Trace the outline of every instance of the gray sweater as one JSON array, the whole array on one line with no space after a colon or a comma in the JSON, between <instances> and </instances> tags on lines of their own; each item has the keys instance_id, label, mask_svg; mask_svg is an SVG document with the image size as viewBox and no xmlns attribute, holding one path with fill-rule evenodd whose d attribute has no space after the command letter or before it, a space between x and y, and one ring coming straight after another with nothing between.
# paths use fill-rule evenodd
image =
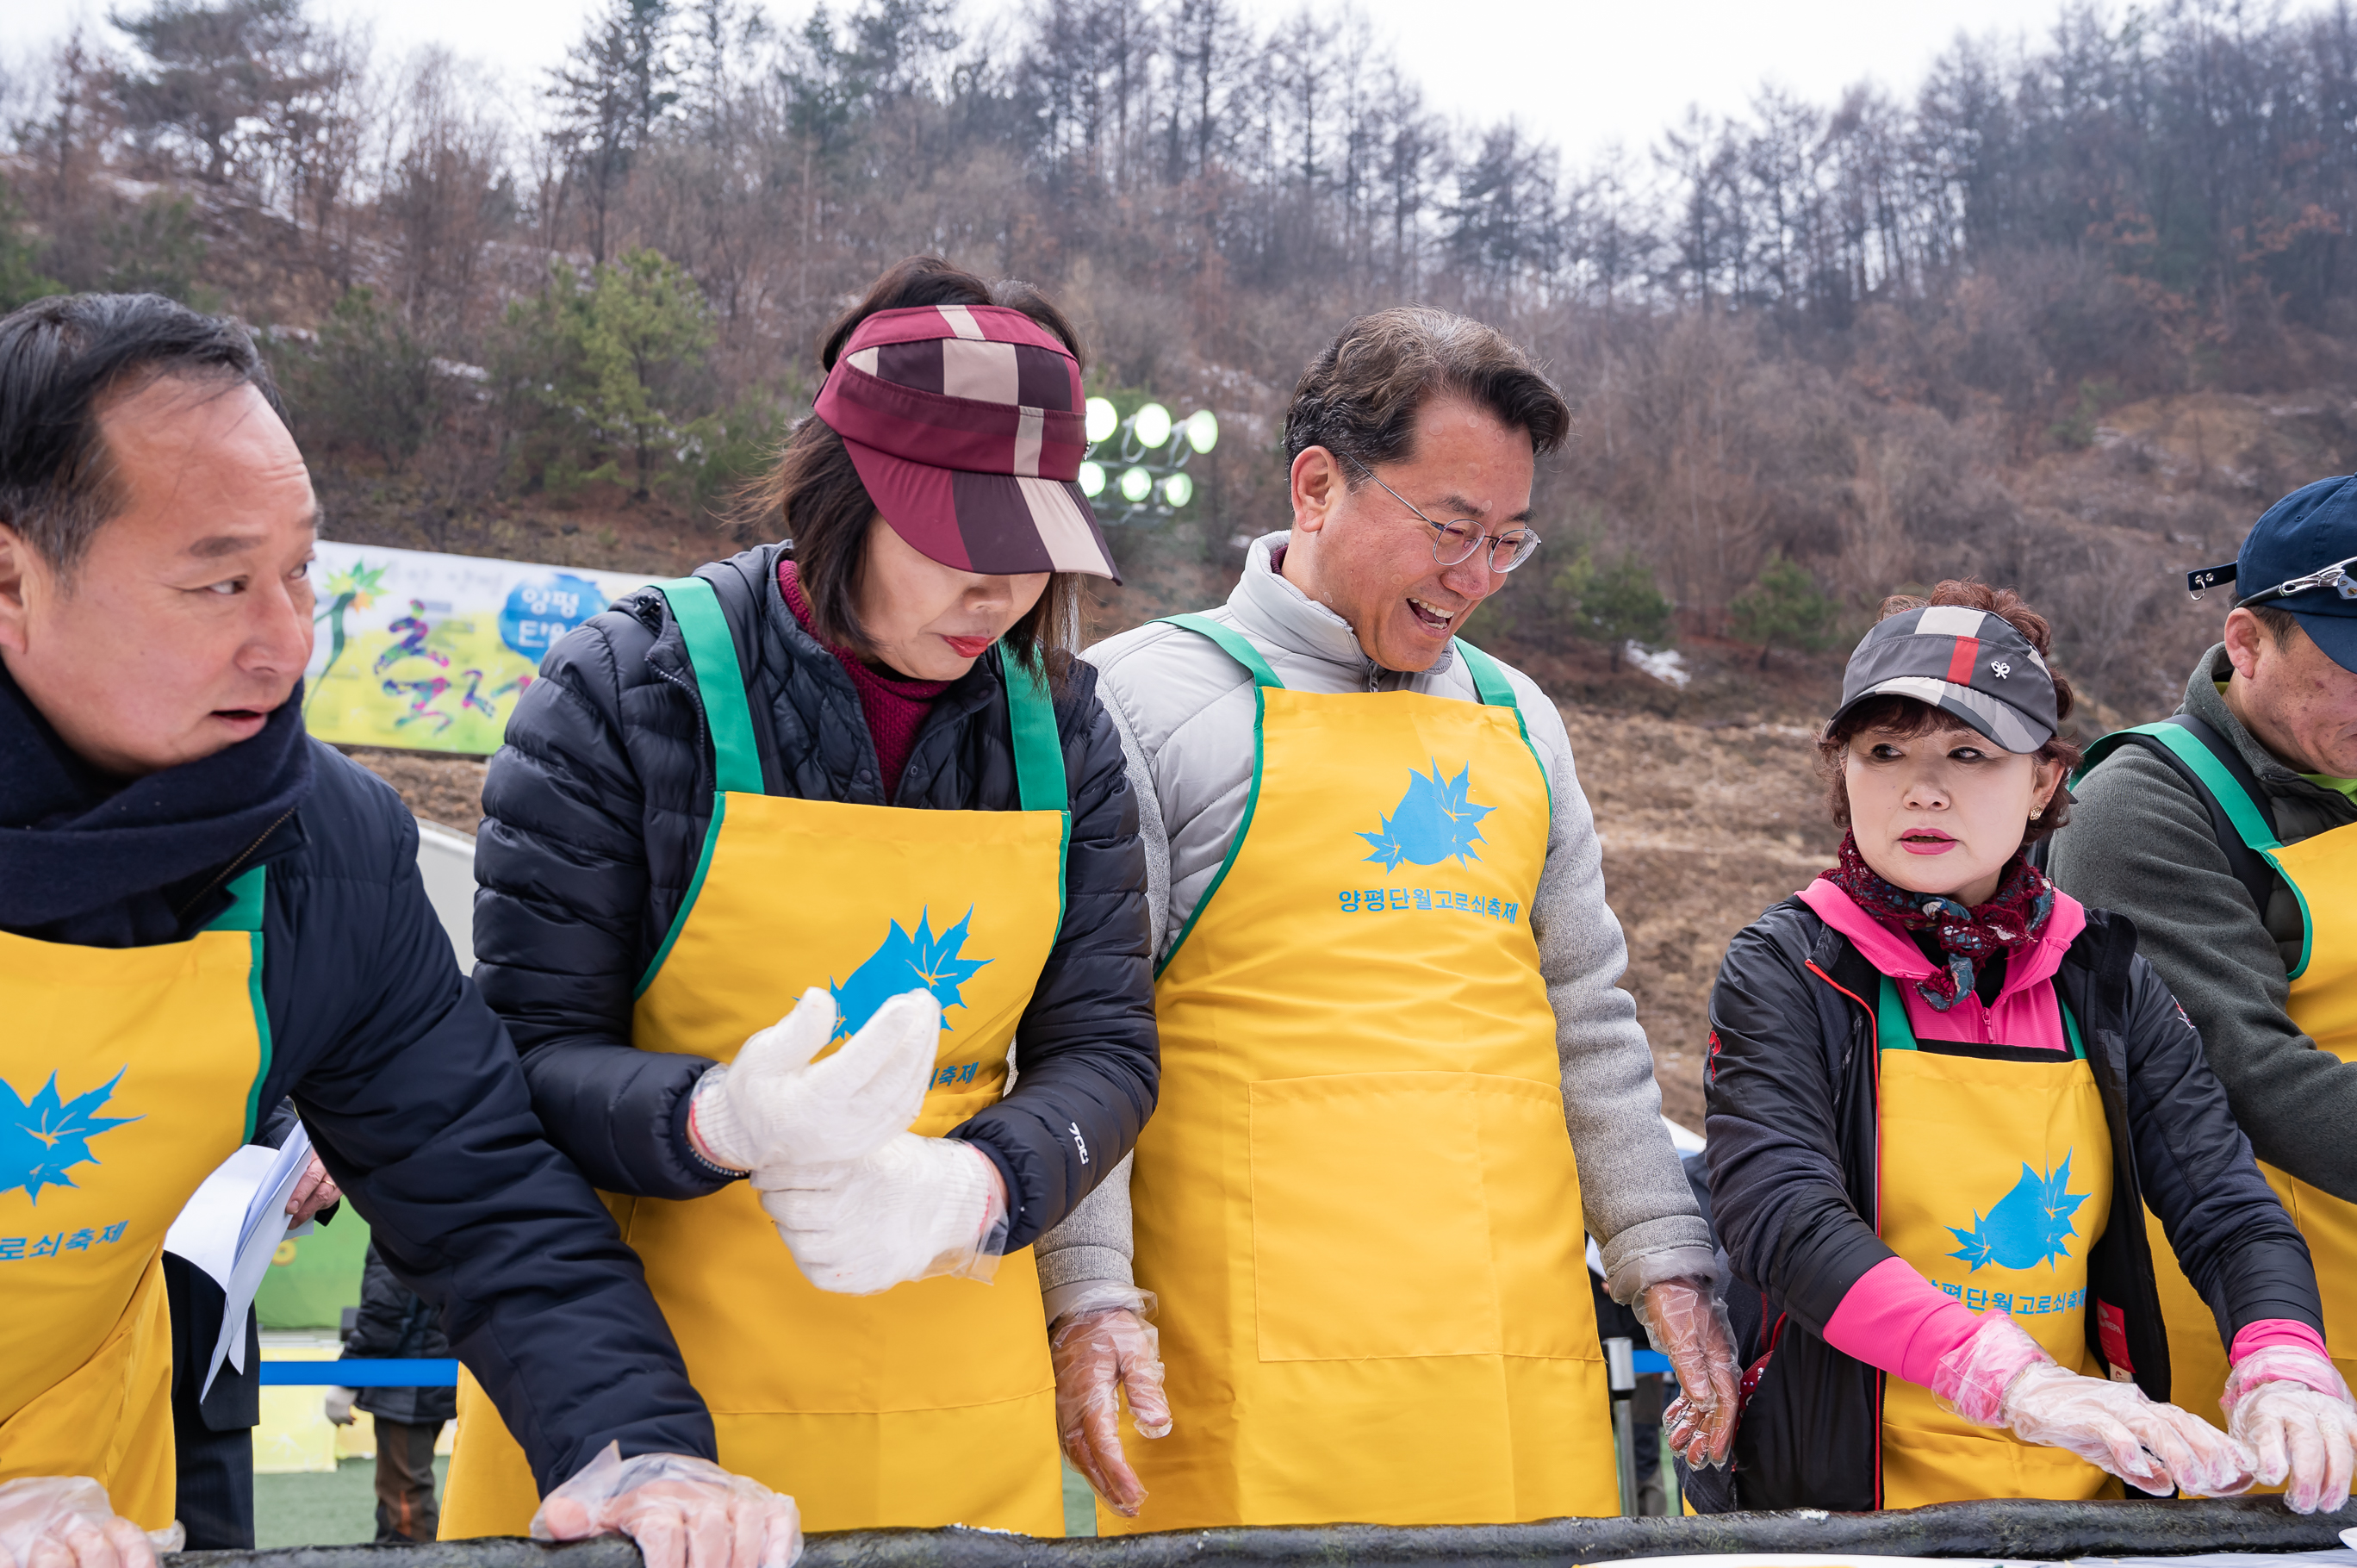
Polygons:
<instances>
[{"instance_id":1,"label":"gray sweater","mask_svg":"<svg viewBox=\"0 0 2357 1568\"><path fill-rule=\"evenodd\" d=\"M2068 827L2053 839L2051 869L2058 883L2083 903L2127 915L2137 929L2138 948L2168 983L2202 1036L2206 1055L2258 1157L2344 1200L2357 1201L2357 1069L2318 1048L2287 1015L2288 970L2301 950L2302 920L2297 898L2278 877L2263 917L2233 873L2203 806L2172 768L2139 746L2126 746L2106 757L2079 786ZM2202 720L2235 745L2266 795L2280 841L2290 843L2357 821L2357 805L2341 792L2312 784L2266 750L2234 717L2215 684L2232 672L2222 643L2204 655L2188 682L2181 710Z\"/></svg>"},{"instance_id":2,"label":"gray sweater","mask_svg":"<svg viewBox=\"0 0 2357 1568\"><path fill-rule=\"evenodd\" d=\"M1507 669L1532 744L1548 768L1553 805L1547 855L1529 915L1556 1026L1566 1117L1578 1170L1587 1230L1598 1240L1611 1294L1621 1301L1662 1278L1717 1276L1711 1240L1663 1122L1650 1049L1629 993L1617 984L1628 963L1623 932L1605 901L1599 845L1559 712L1527 675ZM1250 791L1255 706L1250 676L1209 639L1166 625L1148 625L1099 644L1085 656L1100 669L1099 693L1122 736L1146 853L1155 950L1165 955L1223 861ZM1402 689L1477 702L1471 677L1450 654L1419 675L1374 667L1347 623L1273 571L1270 553L1287 537L1278 532L1254 542L1243 576L1226 606L1208 613L1250 639L1288 689L1336 693ZM1050 1318L1088 1283L1129 1282L1132 1249L1126 1160L1066 1221L1036 1243Z\"/></svg>"}]
</instances>

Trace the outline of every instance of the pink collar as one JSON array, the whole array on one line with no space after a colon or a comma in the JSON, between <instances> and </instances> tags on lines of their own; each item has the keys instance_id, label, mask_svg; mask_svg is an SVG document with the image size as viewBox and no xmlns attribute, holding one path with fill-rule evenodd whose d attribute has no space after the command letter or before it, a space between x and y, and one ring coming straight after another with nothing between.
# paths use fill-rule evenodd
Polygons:
<instances>
[{"instance_id":1,"label":"pink collar","mask_svg":"<svg viewBox=\"0 0 2357 1568\"><path fill-rule=\"evenodd\" d=\"M1826 923L1850 940L1878 972L1896 980L1922 980L1936 972L1934 967L1906 932L1884 924L1868 914L1833 882L1819 877L1796 895ZM2066 950L2086 927L2085 907L2057 888L2054 908L2040 936L2026 949L2011 952L1999 1001L2053 977Z\"/></svg>"}]
</instances>

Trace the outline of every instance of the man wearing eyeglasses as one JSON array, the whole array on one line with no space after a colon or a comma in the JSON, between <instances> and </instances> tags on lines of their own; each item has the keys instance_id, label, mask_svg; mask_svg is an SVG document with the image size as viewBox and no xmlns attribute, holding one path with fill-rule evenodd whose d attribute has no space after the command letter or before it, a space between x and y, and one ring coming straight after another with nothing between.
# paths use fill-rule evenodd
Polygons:
<instances>
[{"instance_id":1,"label":"man wearing eyeglasses","mask_svg":"<svg viewBox=\"0 0 2357 1568\"><path fill-rule=\"evenodd\" d=\"M2080 900L2129 916L2142 950L2168 982L2191 1021L2266 1174L2308 1240L2324 1298L2325 1341L2343 1379L2357 1377L2357 477L2313 482L2283 499L2258 519L2234 563L2189 575L2193 595L2230 583L2239 595L2218 643L2201 657L2176 716L2099 741L2079 782L2071 826L2051 842L2054 876ZM2155 1255L2169 1341L2171 1402L2217 1422L2227 1362L2212 1316L2179 1272L2155 1228Z\"/></svg>"},{"instance_id":2,"label":"man wearing eyeglasses","mask_svg":"<svg viewBox=\"0 0 2357 1568\"><path fill-rule=\"evenodd\" d=\"M1530 523L1534 463L1568 432L1565 401L1516 348L1486 326L1431 309L1394 309L1353 320L1300 379L1286 424L1293 526L1258 540L1226 605L1121 635L1089 653L1124 742L1148 850L1164 1085L1133 1161L1039 1246L1067 1450L1099 1490L1106 1532L1243 1524L1485 1522L1617 1512L1607 1386L1584 1264L1587 1235L1598 1237L1613 1297L1638 1304L1677 1367L1696 1425L1690 1457L1716 1463L1731 1434L1737 1374L1707 1231L1662 1122L1649 1048L1620 977L1626 945L1604 897L1598 841L1558 712L1533 682L1457 639L1464 619L1539 547ZM1114 1426L1120 1388L1150 1442L1124 1455Z\"/></svg>"}]
</instances>

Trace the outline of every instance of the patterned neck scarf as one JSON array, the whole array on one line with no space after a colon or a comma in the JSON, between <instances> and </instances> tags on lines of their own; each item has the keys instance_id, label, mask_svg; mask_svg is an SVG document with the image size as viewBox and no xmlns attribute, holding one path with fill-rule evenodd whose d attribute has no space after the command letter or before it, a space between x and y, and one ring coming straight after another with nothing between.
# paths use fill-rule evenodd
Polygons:
<instances>
[{"instance_id":1,"label":"patterned neck scarf","mask_svg":"<svg viewBox=\"0 0 2357 1568\"><path fill-rule=\"evenodd\" d=\"M2018 851L2007 865L1993 899L1969 908L1947 897L1902 889L1876 874L1863 860L1853 835L1845 835L1835 867L1820 873L1872 917L1909 931L1932 930L1947 961L1944 970L1916 984L1918 993L1935 1009L1944 1013L1975 989L1977 963L2000 951L2030 942L2042 931L2054 908L2055 889L2050 880Z\"/></svg>"}]
</instances>

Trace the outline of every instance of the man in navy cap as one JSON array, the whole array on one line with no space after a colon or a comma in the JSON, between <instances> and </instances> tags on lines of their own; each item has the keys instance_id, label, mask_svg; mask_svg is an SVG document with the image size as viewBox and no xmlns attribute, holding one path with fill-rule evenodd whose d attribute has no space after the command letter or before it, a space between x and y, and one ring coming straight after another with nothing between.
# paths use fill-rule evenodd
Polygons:
<instances>
[{"instance_id":1,"label":"man in navy cap","mask_svg":"<svg viewBox=\"0 0 2357 1568\"><path fill-rule=\"evenodd\" d=\"M2326 1340L2344 1379L2357 1372L2357 476L2320 479L2285 497L2258 520L2235 563L2190 574L2194 594L2231 583L2237 596L2220 641L2201 658L2172 719L2106 738L2091 750L2070 828L2053 841L2051 869L2059 884L2085 903L2126 914L2139 931L2138 946L2179 998L2269 1179L2307 1237L2323 1294ZM2210 1314L2156 1246L2172 1367L2171 1402L2215 1420L2225 1365Z\"/></svg>"}]
</instances>

